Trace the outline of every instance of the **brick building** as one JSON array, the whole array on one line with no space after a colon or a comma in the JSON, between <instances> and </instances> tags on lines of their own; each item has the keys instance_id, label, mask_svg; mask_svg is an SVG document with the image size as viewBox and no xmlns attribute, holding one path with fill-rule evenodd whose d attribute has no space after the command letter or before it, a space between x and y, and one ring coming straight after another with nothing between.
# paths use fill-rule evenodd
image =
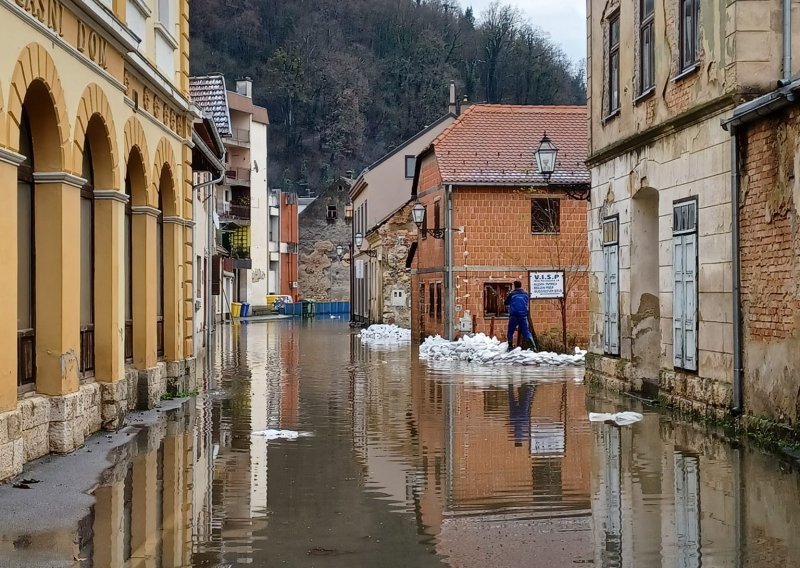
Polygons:
<instances>
[{"instance_id":1,"label":"brick building","mask_svg":"<svg viewBox=\"0 0 800 568\"><path fill-rule=\"evenodd\" d=\"M474 105L465 110L460 117L418 156L412 194L427 210L412 265L412 334L417 338L435 334L454 337L457 322L464 318L471 319L474 332L489 332L495 319L494 334L504 339L506 330L505 296L517 279L529 289L531 278L548 273L562 273L567 307L567 330L580 341L585 340L588 321L586 220L589 173L583 164L586 157L585 107L549 106ZM560 300L532 298L531 311L536 332L561 328ZM545 133L558 150L556 169L549 179L539 172L534 155Z\"/></svg>"},{"instance_id":2,"label":"brick building","mask_svg":"<svg viewBox=\"0 0 800 568\"><path fill-rule=\"evenodd\" d=\"M735 193L738 198L738 242L734 242L740 264L740 297L738 301L742 333L739 344L742 374L734 380L735 402L745 417L767 418L787 425L796 426L800 417L800 397L796 378L800 370L800 322L797 317L800 307L800 231L797 220L800 209L800 186L794 175L799 154L797 144L800 137L800 109L793 101L800 87L796 80L777 90L738 107L727 125L738 155Z\"/></svg>"},{"instance_id":3,"label":"brick building","mask_svg":"<svg viewBox=\"0 0 800 568\"><path fill-rule=\"evenodd\" d=\"M742 410L737 396L737 298L732 236L731 165L732 151L730 136L719 124L730 119L738 103L772 89L780 75L782 38L775 23L783 21L781 2L730 2L723 11L696 0L660 5L632 0L590 1L588 8L590 148L588 162L593 175L589 220L590 254L590 342L586 376L625 390L644 390L682 408L717 414L727 413L729 406ZM789 66L784 76L793 76Z\"/></svg>"}]
</instances>

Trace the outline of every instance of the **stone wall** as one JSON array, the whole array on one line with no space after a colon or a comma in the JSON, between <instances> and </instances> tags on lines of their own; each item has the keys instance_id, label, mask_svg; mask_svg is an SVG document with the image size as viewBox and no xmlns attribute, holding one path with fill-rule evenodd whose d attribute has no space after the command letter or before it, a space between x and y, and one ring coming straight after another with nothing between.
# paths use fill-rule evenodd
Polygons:
<instances>
[{"instance_id":1,"label":"stone wall","mask_svg":"<svg viewBox=\"0 0 800 568\"><path fill-rule=\"evenodd\" d=\"M405 267L410 247L417 240L417 231L416 226L411 220L411 210L413 206L412 201L400 209L377 229L380 240L380 249L382 272L382 322L388 324L395 324L404 328L411 328L411 271ZM404 304L400 306L392 306L393 293L399 290L404 294L405 300Z\"/></svg>"},{"instance_id":2,"label":"stone wall","mask_svg":"<svg viewBox=\"0 0 800 568\"><path fill-rule=\"evenodd\" d=\"M740 135L742 162L740 224L741 276L744 366L744 411L749 414L796 426L800 418L800 392L797 380L800 369L800 228L798 221L800 206L800 185L795 172L800 154L800 112L793 110L755 124Z\"/></svg>"},{"instance_id":3,"label":"stone wall","mask_svg":"<svg viewBox=\"0 0 800 568\"><path fill-rule=\"evenodd\" d=\"M340 178L333 183L318 197L300 213L298 222L299 232L299 263L298 272L299 292L300 298L321 301L348 301L350 296L350 270L347 257L340 261L336 254L336 246L342 244L347 250L347 245L352 242L351 220L346 217L351 179ZM327 212L329 207L336 207L336 219L330 219Z\"/></svg>"},{"instance_id":4,"label":"stone wall","mask_svg":"<svg viewBox=\"0 0 800 568\"><path fill-rule=\"evenodd\" d=\"M82 446L86 439L102 429L116 430L122 427L128 412L139 409L157 408L164 393L190 392L197 388L195 359L175 362L159 362L156 367L144 371L128 368L124 379L114 383L89 382L80 386L79 391L61 396L32 395L19 400L16 410L0 414L0 481L17 475L22 471L24 464L52 453L67 454Z\"/></svg>"}]
</instances>

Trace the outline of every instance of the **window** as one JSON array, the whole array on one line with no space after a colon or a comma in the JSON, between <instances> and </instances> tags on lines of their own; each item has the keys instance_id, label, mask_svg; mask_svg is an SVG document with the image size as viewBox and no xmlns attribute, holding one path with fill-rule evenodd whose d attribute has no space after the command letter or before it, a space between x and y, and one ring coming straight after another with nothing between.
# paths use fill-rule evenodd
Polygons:
<instances>
[{"instance_id":1,"label":"window","mask_svg":"<svg viewBox=\"0 0 800 568\"><path fill-rule=\"evenodd\" d=\"M80 209L80 357L80 371L84 376L94 369L94 328L93 324L94 308L94 236L93 232L94 218L94 205L93 200L94 186L91 147L87 136L84 143L82 175L87 181L81 190Z\"/></svg>"},{"instance_id":2,"label":"window","mask_svg":"<svg viewBox=\"0 0 800 568\"><path fill-rule=\"evenodd\" d=\"M693 67L698 61L699 28L698 24L699 18L699 6L700 0L680 0L680 19L679 24L680 46L680 70L685 71Z\"/></svg>"},{"instance_id":3,"label":"window","mask_svg":"<svg viewBox=\"0 0 800 568\"><path fill-rule=\"evenodd\" d=\"M437 321L441 322L442 318L442 283L437 281L436 286L436 315Z\"/></svg>"},{"instance_id":4,"label":"window","mask_svg":"<svg viewBox=\"0 0 800 568\"><path fill-rule=\"evenodd\" d=\"M429 294L428 313L432 318L435 314L436 305L435 302L435 289L434 284L429 284Z\"/></svg>"},{"instance_id":5,"label":"window","mask_svg":"<svg viewBox=\"0 0 800 568\"><path fill-rule=\"evenodd\" d=\"M327 208L326 219L329 221L333 221L337 219L337 206L335 205L328 205Z\"/></svg>"},{"instance_id":6,"label":"window","mask_svg":"<svg viewBox=\"0 0 800 568\"><path fill-rule=\"evenodd\" d=\"M609 74L608 84L609 90L609 115L615 113L620 107L620 72L619 65L620 59L619 55L620 45L620 27L619 14L617 13L609 22L608 70Z\"/></svg>"},{"instance_id":7,"label":"window","mask_svg":"<svg viewBox=\"0 0 800 568\"><path fill-rule=\"evenodd\" d=\"M405 156L405 179L411 179L414 177L416 160L416 156L407 155L409 156Z\"/></svg>"},{"instance_id":8,"label":"window","mask_svg":"<svg viewBox=\"0 0 800 568\"><path fill-rule=\"evenodd\" d=\"M534 198L532 201L532 233L537 234L560 233L560 200L552 198Z\"/></svg>"},{"instance_id":9,"label":"window","mask_svg":"<svg viewBox=\"0 0 800 568\"><path fill-rule=\"evenodd\" d=\"M640 25L639 46L640 52L639 75L639 93L644 94L650 91L654 86L654 0L640 0Z\"/></svg>"},{"instance_id":10,"label":"window","mask_svg":"<svg viewBox=\"0 0 800 568\"><path fill-rule=\"evenodd\" d=\"M35 222L33 145L27 112L23 109L19 132L19 152L27 158L17 169L17 271L18 363L17 383L19 388L26 390L33 388L36 379L35 334L35 306L36 302L35 287Z\"/></svg>"},{"instance_id":11,"label":"window","mask_svg":"<svg viewBox=\"0 0 800 568\"><path fill-rule=\"evenodd\" d=\"M168 28L170 33L173 31L168 27L172 24L171 15L171 5L172 0L158 0L158 19L161 24Z\"/></svg>"},{"instance_id":12,"label":"window","mask_svg":"<svg viewBox=\"0 0 800 568\"><path fill-rule=\"evenodd\" d=\"M421 235L422 239L427 239L428 220L427 215L427 206L423 205L424 207L424 211L422 224L421 229Z\"/></svg>"},{"instance_id":13,"label":"window","mask_svg":"<svg viewBox=\"0 0 800 568\"><path fill-rule=\"evenodd\" d=\"M512 288L512 283L484 283L484 316L495 316L506 317L508 314L505 304L505 298Z\"/></svg>"},{"instance_id":14,"label":"window","mask_svg":"<svg viewBox=\"0 0 800 568\"><path fill-rule=\"evenodd\" d=\"M618 230L619 224L617 217L604 220L602 227L604 270L603 295L603 348L605 353L611 355L619 355L619 263Z\"/></svg>"},{"instance_id":15,"label":"window","mask_svg":"<svg viewBox=\"0 0 800 568\"><path fill-rule=\"evenodd\" d=\"M675 203L673 209L673 354L675 367L693 371L697 370L697 228L697 202L694 199Z\"/></svg>"},{"instance_id":16,"label":"window","mask_svg":"<svg viewBox=\"0 0 800 568\"><path fill-rule=\"evenodd\" d=\"M440 206L440 201L436 200L434 203L434 229L437 230L441 228L440 213L441 213Z\"/></svg>"}]
</instances>

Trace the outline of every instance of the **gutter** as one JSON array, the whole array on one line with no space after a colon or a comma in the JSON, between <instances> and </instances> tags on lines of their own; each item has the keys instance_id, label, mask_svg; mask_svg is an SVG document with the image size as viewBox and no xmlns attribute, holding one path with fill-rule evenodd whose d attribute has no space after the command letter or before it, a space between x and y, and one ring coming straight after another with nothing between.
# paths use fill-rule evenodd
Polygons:
<instances>
[{"instance_id":1,"label":"gutter","mask_svg":"<svg viewBox=\"0 0 800 568\"><path fill-rule=\"evenodd\" d=\"M453 272L453 215L452 198L453 185L449 184L445 186L445 209L446 213L445 224L445 261L446 267L447 307L446 327L445 332L446 338L452 341L454 337L455 328L454 324L455 310L455 294Z\"/></svg>"}]
</instances>

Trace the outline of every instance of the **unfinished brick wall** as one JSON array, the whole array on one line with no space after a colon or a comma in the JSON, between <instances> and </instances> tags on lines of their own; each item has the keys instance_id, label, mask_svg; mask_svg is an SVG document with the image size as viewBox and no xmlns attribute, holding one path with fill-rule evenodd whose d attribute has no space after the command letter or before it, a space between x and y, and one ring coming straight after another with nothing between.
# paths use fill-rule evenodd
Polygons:
<instances>
[{"instance_id":1,"label":"unfinished brick wall","mask_svg":"<svg viewBox=\"0 0 800 568\"><path fill-rule=\"evenodd\" d=\"M797 316L800 312L800 230L798 226L798 200L800 193L794 169L800 125L800 113L793 111L759 123L742 133L740 146L743 170L741 180L740 241L745 381L745 409L748 413L765 416L795 424L800 416L800 396L796 379L800 371L800 346Z\"/></svg>"}]
</instances>

